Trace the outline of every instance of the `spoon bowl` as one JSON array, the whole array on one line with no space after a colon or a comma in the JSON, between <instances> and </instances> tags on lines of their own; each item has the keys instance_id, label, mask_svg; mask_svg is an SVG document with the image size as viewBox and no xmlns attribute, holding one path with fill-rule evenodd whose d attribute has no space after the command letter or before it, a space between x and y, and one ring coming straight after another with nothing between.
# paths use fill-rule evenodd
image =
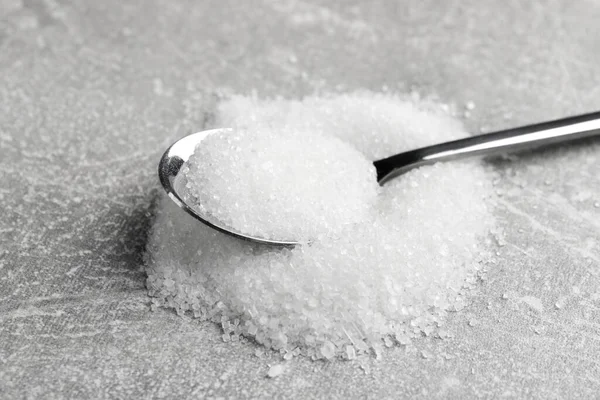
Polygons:
<instances>
[{"instance_id":1,"label":"spoon bowl","mask_svg":"<svg viewBox=\"0 0 600 400\"><path fill-rule=\"evenodd\" d=\"M383 184L389 180L410 170L421 166L479 155L492 155L536 148L546 145L567 142L594 136L600 134L600 112L587 114L475 136L404 152L384 159L374 161L378 183ZM193 217L212 228L235 237L261 244L290 247L300 243L295 240L286 240L253 236L237 230L212 217L209 213L187 203L184 195L186 179L181 169L197 147L205 138L216 133L231 132L231 127L198 132L184 137L169 147L160 160L158 171L160 181L168 196L181 208Z\"/></svg>"},{"instance_id":2,"label":"spoon bowl","mask_svg":"<svg viewBox=\"0 0 600 400\"><path fill-rule=\"evenodd\" d=\"M293 246L299 243L294 240L282 240L258 237L240 232L229 226L214 218L208 213L192 205L188 204L185 200L184 192L187 181L183 173L180 173L181 169L193 153L196 147L206 138L214 134L226 132L231 132L232 128L221 128L202 131L183 137L169 147L160 159L158 171L160 182L169 197L181 208L190 215L199 221L219 231L233 236L242 239L262 244L280 246Z\"/></svg>"}]
</instances>

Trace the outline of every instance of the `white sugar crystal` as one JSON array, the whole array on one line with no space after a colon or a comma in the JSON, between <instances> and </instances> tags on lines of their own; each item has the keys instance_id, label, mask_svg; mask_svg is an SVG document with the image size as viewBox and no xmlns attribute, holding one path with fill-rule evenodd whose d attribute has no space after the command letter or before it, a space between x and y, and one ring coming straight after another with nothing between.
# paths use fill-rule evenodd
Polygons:
<instances>
[{"instance_id":1,"label":"white sugar crystal","mask_svg":"<svg viewBox=\"0 0 600 400\"><path fill-rule=\"evenodd\" d=\"M346 348L346 355L348 359L348 360L352 360L356 358L356 353L355 348L351 345L347 345Z\"/></svg>"},{"instance_id":2,"label":"white sugar crystal","mask_svg":"<svg viewBox=\"0 0 600 400\"><path fill-rule=\"evenodd\" d=\"M283 364L279 364L271 366L266 375L270 378L274 378L278 376L279 376L285 372L285 366Z\"/></svg>"},{"instance_id":3,"label":"white sugar crystal","mask_svg":"<svg viewBox=\"0 0 600 400\"><path fill-rule=\"evenodd\" d=\"M335 356L335 352L336 350L335 346L332 342L328 341L327 341L321 346L320 351L322 356L327 359L331 359Z\"/></svg>"},{"instance_id":4,"label":"white sugar crystal","mask_svg":"<svg viewBox=\"0 0 600 400\"><path fill-rule=\"evenodd\" d=\"M564 308L567 303L568 298L566 296L562 296L560 297L559 297L555 304L555 308L558 309Z\"/></svg>"},{"instance_id":5,"label":"white sugar crystal","mask_svg":"<svg viewBox=\"0 0 600 400\"><path fill-rule=\"evenodd\" d=\"M282 248L255 245L214 231L187 215L165 196L160 202L146 253L149 292L156 304L220 324L224 340L237 340L241 334L284 354L302 355L314 359L350 359L367 354L381 354L390 337L407 347L413 339L434 333L449 311L459 311L467 305L465 288L475 285L474 275L488 258L484 243L495 222L491 213L492 179L478 160L431 165L414 170L378 188L371 161L403 151L468 135L458 121L448 116L438 104L386 94L362 93L327 97L309 97L299 101L233 97L220 105L216 125L235 128L230 135L215 136L206 148L200 147L189 166L188 177L192 184L191 196L204 197L211 212L251 232L313 239L310 245ZM201 183L209 186L212 200L202 193ZM212 175L201 168L212 164Z\"/></svg>"}]
</instances>

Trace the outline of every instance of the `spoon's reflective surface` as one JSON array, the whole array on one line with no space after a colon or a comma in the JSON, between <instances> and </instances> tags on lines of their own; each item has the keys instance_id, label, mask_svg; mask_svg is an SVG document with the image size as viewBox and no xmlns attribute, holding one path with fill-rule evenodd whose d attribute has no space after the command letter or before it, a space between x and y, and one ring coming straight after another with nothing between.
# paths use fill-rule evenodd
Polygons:
<instances>
[{"instance_id":1,"label":"spoon's reflective surface","mask_svg":"<svg viewBox=\"0 0 600 400\"><path fill-rule=\"evenodd\" d=\"M600 112L588 114L475 136L426 147L402 153L374 162L378 181L381 185L392 178L417 167L476 155L489 155L506 153L585 138L600 134ZM197 145L210 135L231 130L227 128L202 131L185 137L172 145L163 155L159 164L159 177L162 185L169 196L177 205L195 218L213 228L239 238L265 244L284 246L292 246L299 243L294 240L283 240L276 238L263 238L245 234L230 227L191 206L184 201L185 177L178 172L192 154Z\"/></svg>"},{"instance_id":2,"label":"spoon's reflective surface","mask_svg":"<svg viewBox=\"0 0 600 400\"><path fill-rule=\"evenodd\" d=\"M159 174L160 182L170 198L181 208L196 219L213 228L224 233L243 239L265 244L284 246L292 246L298 243L293 240L282 240L257 237L240 232L216 219L187 203L183 194L185 190L186 180L184 175L180 173L181 168L193 153L197 145L208 136L221 132L227 132L232 130L229 128L222 128L203 131L192 134L182 138L169 147L162 157L159 164Z\"/></svg>"}]
</instances>

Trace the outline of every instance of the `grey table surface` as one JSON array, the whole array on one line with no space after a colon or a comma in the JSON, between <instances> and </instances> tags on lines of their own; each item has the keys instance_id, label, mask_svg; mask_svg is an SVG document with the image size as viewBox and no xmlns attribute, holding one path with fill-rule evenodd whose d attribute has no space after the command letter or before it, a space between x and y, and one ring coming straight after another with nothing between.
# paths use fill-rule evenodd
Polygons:
<instances>
[{"instance_id":1,"label":"grey table surface","mask_svg":"<svg viewBox=\"0 0 600 400\"><path fill-rule=\"evenodd\" d=\"M151 312L145 288L142 255L158 185L154 167L161 152L174 139L204 127L219 92L297 97L317 92L356 90L418 91L460 106L471 100L476 106L464 123L475 133L600 109L600 1L382 0L119 1L0 0L0 398L184 398L188 397L369 398L597 398L600 394L600 145L597 141L495 162L500 175L497 186L501 201L496 213L507 238L498 246L498 256L465 309L450 316L447 328L455 337L443 341L425 337L411 349L395 348L361 366L355 362L312 362L301 358L288 363L284 375L266 380L268 365L279 362L277 355L255 356L256 344L221 342L218 327L162 310Z\"/></svg>"}]
</instances>

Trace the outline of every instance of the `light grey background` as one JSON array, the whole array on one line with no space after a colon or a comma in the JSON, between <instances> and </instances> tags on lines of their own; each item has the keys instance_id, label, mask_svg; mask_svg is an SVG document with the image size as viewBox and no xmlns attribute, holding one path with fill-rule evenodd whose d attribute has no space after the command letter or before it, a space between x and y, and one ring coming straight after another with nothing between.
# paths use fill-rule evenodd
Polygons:
<instances>
[{"instance_id":1,"label":"light grey background","mask_svg":"<svg viewBox=\"0 0 600 400\"><path fill-rule=\"evenodd\" d=\"M468 100L477 105L465 123L474 133L600 109L600 3L596 1L389 0L133 1L0 0L0 346L0 398L180 398L184 397L375 398L382 397L465 398L594 398L600 393L600 144L596 141L496 163L501 174L497 186L501 199L497 214L507 238L467 309L450 317L447 328L455 337L444 341L428 338L418 342L416 350L394 349L360 368L358 363L293 360L280 378L264 379L269 364L279 361L276 356L255 357L255 344L222 342L217 327L178 316L168 310L150 311L144 285L142 252L158 187L155 170L159 155L175 138L203 128L215 103L215 93L252 93L297 97L317 91L374 90L407 91L415 89L461 107Z\"/></svg>"}]
</instances>

